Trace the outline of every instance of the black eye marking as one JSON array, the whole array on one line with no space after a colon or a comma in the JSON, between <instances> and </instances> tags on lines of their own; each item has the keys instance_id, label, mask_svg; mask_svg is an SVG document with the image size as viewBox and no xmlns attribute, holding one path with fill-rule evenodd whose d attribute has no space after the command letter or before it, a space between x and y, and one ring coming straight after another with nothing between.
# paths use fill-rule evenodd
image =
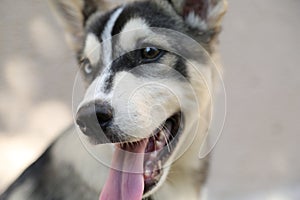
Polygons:
<instances>
[{"instance_id":1,"label":"black eye marking","mask_svg":"<svg viewBox=\"0 0 300 200\"><path fill-rule=\"evenodd\" d=\"M141 57L144 62L152 62L156 61L162 56L164 51L161 50L155 47L146 47L142 49L141 50Z\"/></svg>"}]
</instances>

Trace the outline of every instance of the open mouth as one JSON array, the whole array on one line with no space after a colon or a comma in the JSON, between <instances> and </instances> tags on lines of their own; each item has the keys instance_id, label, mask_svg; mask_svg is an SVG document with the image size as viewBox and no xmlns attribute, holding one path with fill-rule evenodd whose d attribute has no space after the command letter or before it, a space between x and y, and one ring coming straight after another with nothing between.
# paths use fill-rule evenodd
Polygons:
<instances>
[{"instance_id":1,"label":"open mouth","mask_svg":"<svg viewBox=\"0 0 300 200\"><path fill-rule=\"evenodd\" d=\"M163 168L162 167L168 159L172 153L177 143L178 138L180 130L181 115L180 111L176 113L169 118L158 128L153 132L152 136L148 138L146 142L147 144L144 151L143 171L144 185L144 189L143 193L145 194L152 190L155 186L162 176L163 172ZM120 148L126 151L128 150L127 145L131 145L126 143L119 143ZM141 140L133 143L133 145L139 145L139 141L140 142L145 140ZM131 146L130 148L135 148Z\"/></svg>"},{"instance_id":2,"label":"open mouth","mask_svg":"<svg viewBox=\"0 0 300 200\"><path fill-rule=\"evenodd\" d=\"M104 187L101 194L100 199L125 199L138 200L142 199L142 196L148 196L163 176L163 167L169 159L172 154L173 153L183 128L182 117L181 112L177 112L166 120L160 127L155 130L149 138L145 138L138 141L117 143L116 147L128 153L123 153L123 155L117 155L121 153L115 153L113 160L117 161L123 170L125 165L127 169L134 169L138 172L127 172L112 170ZM134 153L138 153L143 156L134 156L138 158L132 158L128 152ZM114 191L120 191L113 197L108 197L114 189ZM113 186L112 182L120 181L117 185L115 182Z\"/></svg>"},{"instance_id":3,"label":"open mouth","mask_svg":"<svg viewBox=\"0 0 300 200\"><path fill-rule=\"evenodd\" d=\"M153 134L154 135L147 139L149 140L145 149L144 163L144 194L150 191L155 186L162 176L163 171L162 167L168 159L172 153L177 143L180 130L181 114L182 113L178 112L166 120Z\"/></svg>"}]
</instances>

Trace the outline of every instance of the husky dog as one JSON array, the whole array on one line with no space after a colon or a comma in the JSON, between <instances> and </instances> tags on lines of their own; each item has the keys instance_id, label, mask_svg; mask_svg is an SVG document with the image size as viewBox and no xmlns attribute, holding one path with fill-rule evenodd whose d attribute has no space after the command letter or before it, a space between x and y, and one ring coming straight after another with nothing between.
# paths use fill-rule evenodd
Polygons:
<instances>
[{"instance_id":1,"label":"husky dog","mask_svg":"<svg viewBox=\"0 0 300 200\"><path fill-rule=\"evenodd\" d=\"M75 113L75 125L66 130L45 152L42 156L23 172L21 176L1 195L0 199L19 200L61 199L70 200L98 199L102 200L181 199L195 200L200 198L207 174L208 159L198 159L199 149L203 142L209 125L212 93L216 83L217 71L210 60L216 58L217 37L221 28L220 24L227 5L225 0L154 0L129 2L110 9L112 2L99 2L92 0L49 0L66 31L68 40L75 52L86 87L86 92ZM87 151L82 144L82 138L93 148L101 148L96 151ZM80 138L73 130L79 131Z\"/></svg>"}]
</instances>

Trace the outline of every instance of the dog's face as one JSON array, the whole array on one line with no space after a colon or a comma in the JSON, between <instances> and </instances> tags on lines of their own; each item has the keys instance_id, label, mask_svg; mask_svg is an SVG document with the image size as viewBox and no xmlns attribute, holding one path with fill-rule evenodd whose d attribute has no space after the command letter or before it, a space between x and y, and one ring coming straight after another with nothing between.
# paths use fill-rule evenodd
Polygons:
<instances>
[{"instance_id":1,"label":"dog's face","mask_svg":"<svg viewBox=\"0 0 300 200\"><path fill-rule=\"evenodd\" d=\"M168 165L175 157L183 143L184 139L192 141L193 132L197 132L194 126L200 119L210 104L210 90L212 86L213 78L209 55L214 52L213 44L219 28L219 21L224 12L225 6L223 1L186 0L176 1L159 0L157 1L148 1L136 2L120 6L108 12L100 12L94 2L87 1L81 4L82 16L78 14L82 27L76 23L77 34L73 26L65 25L71 30L73 39L79 40L82 45L73 44L77 53L82 75L87 87L85 95L77 110L76 117L76 122L82 133L86 135L93 144L98 145L105 143L115 143L115 150L112 167L123 172L117 173L112 171L103 190L101 199L106 199L112 192L113 187L121 193L109 199L139 199L153 193L165 181L169 169ZM59 14L63 17L67 16L76 19L74 12L74 6L58 1L54 3L57 8L64 8L67 14ZM126 182L131 182L130 187L136 187L135 191L121 188L126 187ZM116 179L121 181L120 185L113 185L111 179Z\"/></svg>"}]
</instances>

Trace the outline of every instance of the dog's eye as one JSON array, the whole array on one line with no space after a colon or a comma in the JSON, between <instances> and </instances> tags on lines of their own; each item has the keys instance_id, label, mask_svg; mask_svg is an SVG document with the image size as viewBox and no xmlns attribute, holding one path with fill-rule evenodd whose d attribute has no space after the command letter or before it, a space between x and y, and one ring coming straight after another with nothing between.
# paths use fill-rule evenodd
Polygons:
<instances>
[{"instance_id":1,"label":"dog's eye","mask_svg":"<svg viewBox=\"0 0 300 200\"><path fill-rule=\"evenodd\" d=\"M92 71L92 66L90 64L86 64L84 68L85 73L88 74L92 73L93 69Z\"/></svg>"},{"instance_id":2,"label":"dog's eye","mask_svg":"<svg viewBox=\"0 0 300 200\"><path fill-rule=\"evenodd\" d=\"M90 74L93 72L93 68L88 59L84 59L82 62L82 68L85 74L89 75Z\"/></svg>"},{"instance_id":3,"label":"dog's eye","mask_svg":"<svg viewBox=\"0 0 300 200\"><path fill-rule=\"evenodd\" d=\"M143 52L141 52L142 58L148 61L152 61L158 59L160 56L162 51L158 49L155 47L145 47L147 48L143 48L141 51Z\"/></svg>"}]
</instances>

